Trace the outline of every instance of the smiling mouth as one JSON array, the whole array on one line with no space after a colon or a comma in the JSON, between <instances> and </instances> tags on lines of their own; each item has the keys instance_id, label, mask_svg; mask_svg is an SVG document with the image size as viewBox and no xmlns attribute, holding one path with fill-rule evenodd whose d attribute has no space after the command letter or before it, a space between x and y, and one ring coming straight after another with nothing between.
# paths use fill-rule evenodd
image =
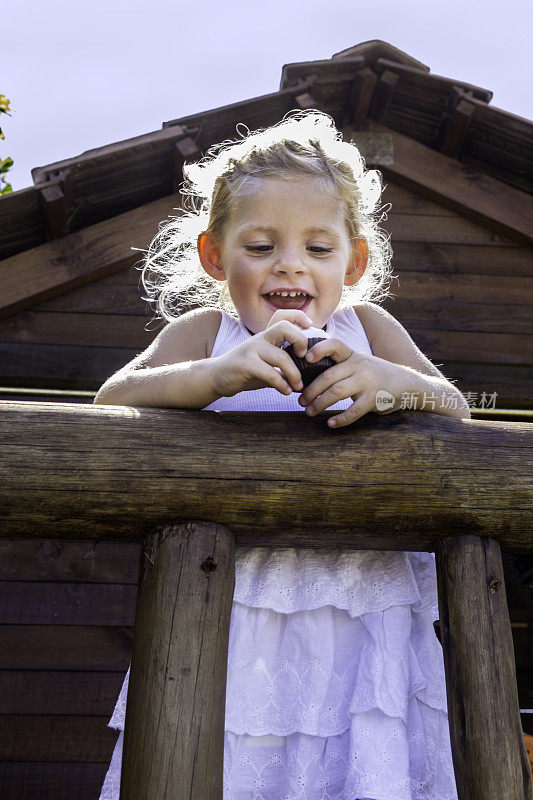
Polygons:
<instances>
[{"instance_id":1,"label":"smiling mouth","mask_svg":"<svg viewBox=\"0 0 533 800\"><path fill-rule=\"evenodd\" d=\"M304 292L286 291L280 291L278 292L273 292L261 295L269 305L276 309L292 309L305 310L308 306L314 297Z\"/></svg>"}]
</instances>

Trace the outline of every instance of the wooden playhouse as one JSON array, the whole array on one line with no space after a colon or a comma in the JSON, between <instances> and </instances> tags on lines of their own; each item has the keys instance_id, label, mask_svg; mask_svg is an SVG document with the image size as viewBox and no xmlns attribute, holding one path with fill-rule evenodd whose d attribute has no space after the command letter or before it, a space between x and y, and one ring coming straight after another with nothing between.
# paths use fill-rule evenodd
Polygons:
<instances>
[{"instance_id":1,"label":"wooden playhouse","mask_svg":"<svg viewBox=\"0 0 533 800\"><path fill-rule=\"evenodd\" d=\"M323 545L309 536L311 521L323 525L335 546L437 551L440 598L446 616L435 629L445 653L455 768L461 800L484 800L504 784L509 800L533 797L522 732L533 734L533 715L517 710L533 708L533 555L531 484L533 389L533 240L532 123L491 106L491 91L430 73L430 68L385 42L373 41L351 47L328 60L284 65L278 92L164 123L162 129L33 170L34 186L0 198L0 425L2 440L0 575L0 797L4 800L97 800L117 734L106 727L132 654L141 662L159 615L147 590L141 599L138 587L147 581L146 558L170 546L160 530L198 531L195 520L219 523L234 533L236 543ZM235 137L239 121L253 129L271 124L295 107L325 110L385 178L384 201L392 204L382 226L391 233L397 281L384 307L403 323L421 349L468 398L473 421L460 421L406 411L382 418L370 414L344 437L343 468L350 473L350 437L358 435L358 448L371 447L380 470L383 436L394 440L399 459L388 467L398 483L410 476L409 490L383 495L357 484L369 513L356 503L351 483L336 521L327 520L302 476L295 479L310 516L295 521L293 538L285 539L275 501L282 492L246 419L209 422L210 463L200 457L195 412L94 407L91 399L105 379L144 349L161 329L142 297L135 263L163 220L179 206L183 163L200 157L212 143ZM203 674L204 702L197 722L205 744L197 763L217 762L193 780L191 792L165 797L218 798L222 680L213 687ZM307 460L312 457L340 458L328 443L307 435L300 420L275 418L269 433L283 448L297 430ZM207 553L215 541L224 553L226 576L231 573L231 546L219 527L201 529L203 575L216 586ZM241 501L239 515L227 503L228 488L214 479L216 461L230 470ZM490 666L478 673L463 634L472 627ZM163 797L135 792L147 775L140 756L136 774L131 740L129 797ZM212 614L227 617L230 582L213 592ZM240 473L231 456L244 440L250 454ZM326 474L317 477L322 505L334 496ZM468 455L471 466L464 490L453 474ZM435 469L421 478L414 468L430 452ZM458 585L459 566L466 560L472 567L462 593ZM148 699L136 688L133 700L138 715ZM302 463L286 452L295 477L302 473ZM223 640L208 657L223 664ZM490 758L482 736L492 720ZM177 589L153 559L156 577ZM255 474L257 492L250 489L244 467ZM207 720L207 704L217 711Z\"/></svg>"}]
</instances>

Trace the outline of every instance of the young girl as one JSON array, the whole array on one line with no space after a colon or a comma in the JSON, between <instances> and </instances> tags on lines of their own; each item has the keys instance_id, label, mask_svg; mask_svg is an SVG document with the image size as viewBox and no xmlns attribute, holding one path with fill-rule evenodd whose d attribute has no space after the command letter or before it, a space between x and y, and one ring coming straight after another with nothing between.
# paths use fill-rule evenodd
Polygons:
<instances>
[{"instance_id":1,"label":"young girl","mask_svg":"<svg viewBox=\"0 0 533 800\"><path fill-rule=\"evenodd\" d=\"M388 413L401 409L406 395L410 407L465 419L471 416L463 396L419 350L403 327L372 300L383 297L391 263L388 239L377 227L376 210L381 190L378 173L366 170L354 144L344 142L328 114L291 111L276 125L212 147L200 162L184 166L186 182L182 193L194 199L190 210L162 227L147 253L143 283L168 323L147 350L107 381L97 394L95 403L216 410L300 410L312 416L326 410L338 412L323 422L333 429L352 424L367 412ZM432 626L438 614L434 553L250 547L236 549L236 581L229 640L224 761L224 800L457 800L450 746L442 650ZM109 726L121 730L100 798L118 800L129 669ZM311 363L329 355L336 362L303 389L301 374L282 345L288 343ZM328 337L307 351L306 327L322 328ZM377 390L390 392L391 406L381 412L376 406ZM176 300L197 308L176 317Z\"/></svg>"}]
</instances>

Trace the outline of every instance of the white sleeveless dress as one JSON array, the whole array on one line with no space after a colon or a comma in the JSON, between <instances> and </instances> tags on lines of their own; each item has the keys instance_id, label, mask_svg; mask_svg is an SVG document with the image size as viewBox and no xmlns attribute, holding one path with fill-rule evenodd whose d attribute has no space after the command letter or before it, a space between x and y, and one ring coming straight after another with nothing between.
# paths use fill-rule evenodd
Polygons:
<instances>
[{"instance_id":1,"label":"white sleeveless dress","mask_svg":"<svg viewBox=\"0 0 533 800\"><path fill-rule=\"evenodd\" d=\"M432 623L439 617L434 553L425 552L324 550L283 548L248 547L236 549L236 580L230 627L225 728L223 798L232 800L457 800L449 736L443 654ZM286 396L268 387L217 400L204 410L302 410L296 393ZM129 668L109 726L120 732L99 800L118 800ZM372 354L365 331L353 308L337 311L327 322L326 331L359 352ZM224 313L211 356L222 355L251 336L243 324ZM345 399L327 410L342 410L352 403Z\"/></svg>"}]
</instances>

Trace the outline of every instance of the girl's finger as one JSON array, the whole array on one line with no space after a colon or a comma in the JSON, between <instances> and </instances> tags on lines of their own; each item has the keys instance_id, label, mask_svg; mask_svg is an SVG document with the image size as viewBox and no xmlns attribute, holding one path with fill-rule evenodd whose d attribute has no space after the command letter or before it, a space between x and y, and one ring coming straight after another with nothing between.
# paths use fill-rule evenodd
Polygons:
<instances>
[{"instance_id":1,"label":"girl's finger","mask_svg":"<svg viewBox=\"0 0 533 800\"><path fill-rule=\"evenodd\" d=\"M314 416L323 411L330 406L342 400L350 398L355 394L353 382L345 379L334 383L330 388L325 391L304 409L309 416Z\"/></svg>"},{"instance_id":2,"label":"girl's finger","mask_svg":"<svg viewBox=\"0 0 533 800\"><path fill-rule=\"evenodd\" d=\"M325 357L331 356L336 362L341 362L347 360L353 353L352 349L348 347L345 343L338 339L334 338L331 338L320 341L307 351L306 359L311 363Z\"/></svg>"},{"instance_id":3,"label":"girl's finger","mask_svg":"<svg viewBox=\"0 0 533 800\"><path fill-rule=\"evenodd\" d=\"M307 406L315 401L321 395L334 385L342 381L351 377L352 381L350 386L350 390L346 396L350 396L356 393L359 389L359 382L357 381L352 368L347 361L343 361L327 369L314 379L303 391L299 400L300 405Z\"/></svg>"},{"instance_id":4,"label":"girl's finger","mask_svg":"<svg viewBox=\"0 0 533 800\"><path fill-rule=\"evenodd\" d=\"M282 373L281 373L271 365L259 357L259 362L254 369L254 375L262 385L260 388L271 387L286 395L291 394L293 390Z\"/></svg>"},{"instance_id":5,"label":"girl's finger","mask_svg":"<svg viewBox=\"0 0 533 800\"><path fill-rule=\"evenodd\" d=\"M284 376L294 391L299 391L303 389L302 377L300 372L288 354L283 350L277 347L270 346L258 351L259 357L268 364L273 367L278 367L282 372Z\"/></svg>"},{"instance_id":6,"label":"girl's finger","mask_svg":"<svg viewBox=\"0 0 533 800\"><path fill-rule=\"evenodd\" d=\"M270 328L265 329L262 334L265 341L278 347L282 345L287 341L295 346L295 352L300 357L304 357L307 351L307 336L303 329L285 319L278 322Z\"/></svg>"},{"instance_id":7,"label":"girl's finger","mask_svg":"<svg viewBox=\"0 0 533 800\"><path fill-rule=\"evenodd\" d=\"M313 321L303 311L295 309L278 309L272 316L267 326L267 328L283 320L287 320L293 324L298 325L303 328L305 328L313 325Z\"/></svg>"},{"instance_id":8,"label":"girl's finger","mask_svg":"<svg viewBox=\"0 0 533 800\"><path fill-rule=\"evenodd\" d=\"M329 418L327 422L328 427L333 428L339 428L351 424L363 416L371 410L366 406L362 397L360 397L347 409Z\"/></svg>"}]
</instances>

